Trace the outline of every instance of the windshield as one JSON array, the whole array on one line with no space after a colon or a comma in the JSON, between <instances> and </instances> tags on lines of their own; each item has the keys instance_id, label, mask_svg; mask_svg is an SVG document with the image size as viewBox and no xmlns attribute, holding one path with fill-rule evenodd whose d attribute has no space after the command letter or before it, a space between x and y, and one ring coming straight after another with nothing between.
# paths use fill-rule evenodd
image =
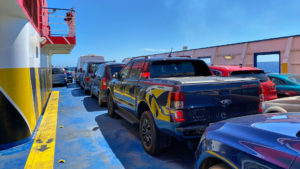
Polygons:
<instances>
[{"instance_id":1,"label":"windshield","mask_svg":"<svg viewBox=\"0 0 300 169\"><path fill-rule=\"evenodd\" d=\"M196 76L212 76L208 67L203 61L187 60L171 60L169 61L159 61L153 62L150 68L150 74L151 78L164 77L177 77Z\"/></svg>"},{"instance_id":2,"label":"windshield","mask_svg":"<svg viewBox=\"0 0 300 169\"><path fill-rule=\"evenodd\" d=\"M231 76L240 77L245 77L243 78L252 77L257 79L261 82L267 82L268 80L268 79L265 74L264 71L259 70L256 70L252 71L235 71L231 72Z\"/></svg>"},{"instance_id":3,"label":"windshield","mask_svg":"<svg viewBox=\"0 0 300 169\"><path fill-rule=\"evenodd\" d=\"M57 68L53 68L52 70L52 74L64 74L64 73L63 69Z\"/></svg>"},{"instance_id":4,"label":"windshield","mask_svg":"<svg viewBox=\"0 0 300 169\"><path fill-rule=\"evenodd\" d=\"M299 75L295 75L293 76L289 76L288 79L293 82L299 84L300 84L300 76Z\"/></svg>"}]
</instances>

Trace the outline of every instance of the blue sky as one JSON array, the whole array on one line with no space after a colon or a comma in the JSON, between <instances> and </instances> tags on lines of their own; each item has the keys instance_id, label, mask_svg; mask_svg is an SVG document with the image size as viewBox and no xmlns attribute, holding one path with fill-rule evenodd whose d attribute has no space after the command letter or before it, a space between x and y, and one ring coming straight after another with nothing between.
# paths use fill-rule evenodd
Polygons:
<instances>
[{"instance_id":1,"label":"blue sky","mask_svg":"<svg viewBox=\"0 0 300 169\"><path fill-rule=\"evenodd\" d=\"M75 66L79 56L87 54L96 54L105 56L105 60L115 60L120 61L126 57L136 56L159 53L169 51L171 47L175 50L181 50L183 46L188 46L189 49L254 40L300 34L300 1L296 0L218 0L48 0L48 7L69 8L74 7L76 11L76 28L77 44L70 55L53 55L52 60L53 65L58 66Z\"/></svg>"}]
</instances>

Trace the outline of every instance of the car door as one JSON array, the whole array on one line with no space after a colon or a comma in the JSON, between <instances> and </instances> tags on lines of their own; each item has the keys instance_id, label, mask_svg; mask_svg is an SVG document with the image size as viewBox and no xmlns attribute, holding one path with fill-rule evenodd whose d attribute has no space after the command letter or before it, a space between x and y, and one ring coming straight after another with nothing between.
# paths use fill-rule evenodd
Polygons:
<instances>
[{"instance_id":1,"label":"car door","mask_svg":"<svg viewBox=\"0 0 300 169\"><path fill-rule=\"evenodd\" d=\"M124 101L126 108L127 111L133 113L134 115L135 111L136 101L136 96L138 92L138 81L140 80L141 72L145 62L143 61L137 61L132 64L131 69L128 76L122 83L124 96Z\"/></svg>"},{"instance_id":2,"label":"car door","mask_svg":"<svg viewBox=\"0 0 300 169\"><path fill-rule=\"evenodd\" d=\"M128 75L129 74L132 63L133 62L129 63L121 70L119 75L119 79L114 82L113 89L114 95L114 99L117 105L121 108L126 110L127 108L126 104L125 103L126 97L124 93L123 93L125 86L124 84L126 84L125 82Z\"/></svg>"}]
</instances>

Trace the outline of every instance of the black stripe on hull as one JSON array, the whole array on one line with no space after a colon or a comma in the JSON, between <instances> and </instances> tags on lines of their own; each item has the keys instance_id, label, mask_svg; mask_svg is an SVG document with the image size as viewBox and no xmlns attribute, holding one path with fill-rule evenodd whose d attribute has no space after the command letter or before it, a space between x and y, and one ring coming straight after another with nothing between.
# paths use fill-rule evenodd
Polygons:
<instances>
[{"instance_id":1,"label":"black stripe on hull","mask_svg":"<svg viewBox=\"0 0 300 169\"><path fill-rule=\"evenodd\" d=\"M34 108L36 120L38 120L39 116L38 101L37 96L36 81L37 80L35 74L35 68L30 68L30 74L31 80L32 90L34 102Z\"/></svg>"}]
</instances>

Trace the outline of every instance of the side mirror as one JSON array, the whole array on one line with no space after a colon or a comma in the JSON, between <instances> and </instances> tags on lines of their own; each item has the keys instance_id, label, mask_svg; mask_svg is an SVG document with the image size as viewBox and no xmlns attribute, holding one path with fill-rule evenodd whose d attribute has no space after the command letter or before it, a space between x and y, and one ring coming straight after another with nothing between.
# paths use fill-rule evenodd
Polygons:
<instances>
[{"instance_id":1,"label":"side mirror","mask_svg":"<svg viewBox=\"0 0 300 169\"><path fill-rule=\"evenodd\" d=\"M115 79L119 79L119 75L120 77L119 72L117 72L113 74L113 78Z\"/></svg>"}]
</instances>

